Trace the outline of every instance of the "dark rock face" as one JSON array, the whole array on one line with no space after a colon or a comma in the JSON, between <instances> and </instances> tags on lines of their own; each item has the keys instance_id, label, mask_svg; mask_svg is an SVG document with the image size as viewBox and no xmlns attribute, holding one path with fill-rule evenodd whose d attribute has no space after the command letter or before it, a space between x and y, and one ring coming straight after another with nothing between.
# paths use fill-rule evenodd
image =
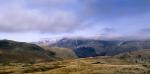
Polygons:
<instances>
[{"instance_id":1,"label":"dark rock face","mask_svg":"<svg viewBox=\"0 0 150 74\"><path fill-rule=\"evenodd\" d=\"M82 58L89 57L93 57L97 56L97 55L94 48L90 47L80 47L82 48L78 48L74 50L77 56Z\"/></svg>"}]
</instances>

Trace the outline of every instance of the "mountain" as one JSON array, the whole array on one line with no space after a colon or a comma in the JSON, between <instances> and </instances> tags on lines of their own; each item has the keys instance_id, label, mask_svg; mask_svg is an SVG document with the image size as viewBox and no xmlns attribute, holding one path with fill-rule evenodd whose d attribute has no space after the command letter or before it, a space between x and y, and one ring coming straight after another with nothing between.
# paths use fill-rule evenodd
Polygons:
<instances>
[{"instance_id":1,"label":"mountain","mask_svg":"<svg viewBox=\"0 0 150 74\"><path fill-rule=\"evenodd\" d=\"M40 47L34 44L27 43L23 42L19 42L8 40L0 40L0 62L5 62L9 61L10 63L10 61L15 62L34 62L39 61L50 60L54 59L53 54L54 56L54 53L50 51L47 51Z\"/></svg>"},{"instance_id":2,"label":"mountain","mask_svg":"<svg viewBox=\"0 0 150 74\"><path fill-rule=\"evenodd\" d=\"M150 41L148 40L143 40L145 41L139 40L132 40L128 41L118 40L104 40L88 39L81 39L77 38L79 39L63 38L65 39L61 39L61 40L56 42L56 43L49 45L49 47L59 47L72 49L76 54L79 57L83 57L98 56L112 56L117 55L121 53L130 52L140 50L146 49L150 49Z\"/></svg>"}]
</instances>

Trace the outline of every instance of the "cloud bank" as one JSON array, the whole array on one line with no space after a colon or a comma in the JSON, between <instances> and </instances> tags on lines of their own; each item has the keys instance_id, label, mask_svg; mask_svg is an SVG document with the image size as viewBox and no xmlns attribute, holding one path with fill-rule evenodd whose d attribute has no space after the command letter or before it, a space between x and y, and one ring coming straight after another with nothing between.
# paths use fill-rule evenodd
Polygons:
<instances>
[{"instance_id":1,"label":"cloud bank","mask_svg":"<svg viewBox=\"0 0 150 74\"><path fill-rule=\"evenodd\" d=\"M89 37L110 38L116 38L128 36L129 37L137 35L138 37L145 38L150 36L149 34L150 12L150 1L146 0L1 0L0 3L0 35L1 39L3 38L16 40L18 39L19 41L23 39L29 40L36 39L36 40L42 38L49 37L49 38L53 36L54 39L54 37L75 36ZM27 35L33 38L29 38L24 35ZM144 35L140 36L140 34L141 33ZM9 36L13 36L13 38L11 37L7 37ZM31 34L37 34L34 36L34 35ZM39 36L38 38L36 37L35 36Z\"/></svg>"},{"instance_id":2,"label":"cloud bank","mask_svg":"<svg viewBox=\"0 0 150 74\"><path fill-rule=\"evenodd\" d=\"M79 20L75 15L73 12L69 11L61 10L57 9L49 10L49 12L47 13L43 12L42 9L33 9L25 7L25 5L23 4L21 5L16 2L17 3L11 3L7 5L7 4L0 7L0 12L1 10L0 17L0 31L3 32L20 32L31 31L48 32L56 33L59 32L65 32L70 31L76 29L77 29L78 26L75 26L79 24ZM48 1L50 0L47 0L44 2ZM43 0L38 0L41 1ZM53 3L53 0L52 1Z\"/></svg>"}]
</instances>

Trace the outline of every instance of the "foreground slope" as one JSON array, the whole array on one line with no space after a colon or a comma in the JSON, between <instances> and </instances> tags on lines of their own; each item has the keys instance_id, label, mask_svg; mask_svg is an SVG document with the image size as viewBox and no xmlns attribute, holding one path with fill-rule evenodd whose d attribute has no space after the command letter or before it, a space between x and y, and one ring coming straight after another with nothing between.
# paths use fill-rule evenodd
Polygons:
<instances>
[{"instance_id":1,"label":"foreground slope","mask_svg":"<svg viewBox=\"0 0 150 74\"><path fill-rule=\"evenodd\" d=\"M18 42L7 40L0 40L0 62L34 62L40 60L38 61L42 60L40 61L45 60L52 60L54 53L49 51L49 52L44 50L44 49L34 44L31 44L22 42Z\"/></svg>"},{"instance_id":2,"label":"foreground slope","mask_svg":"<svg viewBox=\"0 0 150 74\"><path fill-rule=\"evenodd\" d=\"M28 64L14 64L12 63L11 65L3 66L0 65L0 73L3 74L7 73L10 74L149 74L150 72L150 65L148 64L133 63L122 59L119 59L111 57L97 57L93 58L86 58L70 60L59 61L49 62L40 63L32 64L26 65Z\"/></svg>"}]
</instances>

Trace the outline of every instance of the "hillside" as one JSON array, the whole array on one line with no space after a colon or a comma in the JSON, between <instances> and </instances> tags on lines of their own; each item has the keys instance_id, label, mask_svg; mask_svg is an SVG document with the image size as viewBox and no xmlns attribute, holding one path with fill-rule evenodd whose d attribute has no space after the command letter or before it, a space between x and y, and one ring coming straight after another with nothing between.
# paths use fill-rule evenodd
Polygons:
<instances>
[{"instance_id":1,"label":"hillside","mask_svg":"<svg viewBox=\"0 0 150 74\"><path fill-rule=\"evenodd\" d=\"M147 64L145 63L150 63L150 49L143 49L145 50L141 50L130 52L124 53L114 56L118 58L127 60L131 62L140 63Z\"/></svg>"},{"instance_id":2,"label":"hillside","mask_svg":"<svg viewBox=\"0 0 150 74\"><path fill-rule=\"evenodd\" d=\"M125 51L115 55L111 56L101 56L97 55L97 51L92 47L86 46L88 47L83 46L79 47L77 45L76 49L66 48L58 46L57 47L53 46L40 46L40 47L34 44L26 43L22 42L18 42L7 40L0 40L0 67L0 74L49 74L149 74L150 72L150 50L148 49L129 49L127 48L132 48L131 45L135 47L135 43L121 43L118 45L119 42L101 42L101 46L105 47L106 48L110 48L115 46L122 47L128 47L120 51ZM88 42L87 41L86 45L90 45L95 42L90 43ZM117 52L115 49L113 52ZM95 43L98 45L96 41ZM130 51L126 51L127 50L131 50ZM107 50L108 52L108 49L104 49Z\"/></svg>"},{"instance_id":3,"label":"hillside","mask_svg":"<svg viewBox=\"0 0 150 74\"><path fill-rule=\"evenodd\" d=\"M55 57L53 57L54 53L50 51L46 51L42 48L34 44L31 44L23 42L18 42L7 40L0 40L0 62L33 62L45 60L51 60Z\"/></svg>"},{"instance_id":4,"label":"hillside","mask_svg":"<svg viewBox=\"0 0 150 74\"><path fill-rule=\"evenodd\" d=\"M148 40L142 41L142 40L140 41L136 40L132 41L131 39L131 41L111 40L102 40L86 39L69 39L66 38L62 39L54 44L50 44L49 47L53 47L68 48L73 50L76 54L77 55L79 56L77 57L90 57L90 53L92 57L93 56L112 56L117 55L121 53L130 52L140 50L146 49L150 49L150 41ZM89 53L84 53L84 52L88 52Z\"/></svg>"},{"instance_id":5,"label":"hillside","mask_svg":"<svg viewBox=\"0 0 150 74\"><path fill-rule=\"evenodd\" d=\"M25 64L14 64L3 66L0 65L0 74L149 74L150 72L150 65L148 64L146 64L132 63L125 60L113 58L111 57L97 57L93 58L84 58L80 59L66 60L60 61L48 62L32 64L29 65Z\"/></svg>"},{"instance_id":6,"label":"hillside","mask_svg":"<svg viewBox=\"0 0 150 74\"><path fill-rule=\"evenodd\" d=\"M58 58L66 60L67 59L76 59L77 57L77 56L74 51L68 48L64 48L56 47L42 46L41 47L43 48L47 51L51 51L55 53L55 55L54 56Z\"/></svg>"}]
</instances>

